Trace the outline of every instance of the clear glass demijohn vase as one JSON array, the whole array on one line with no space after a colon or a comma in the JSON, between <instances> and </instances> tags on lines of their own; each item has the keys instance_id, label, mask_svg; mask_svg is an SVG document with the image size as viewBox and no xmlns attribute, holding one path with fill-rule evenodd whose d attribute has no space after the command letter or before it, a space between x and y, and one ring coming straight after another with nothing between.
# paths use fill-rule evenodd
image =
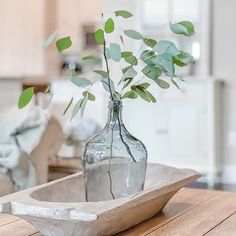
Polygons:
<instances>
[{"instance_id":1,"label":"clear glass demijohn vase","mask_svg":"<svg viewBox=\"0 0 236 236\"><path fill-rule=\"evenodd\" d=\"M86 145L82 161L84 170L86 191L86 201L99 201L115 199L136 193L143 190L145 178L147 161L147 152L143 143L131 135L125 127L122 118L122 103L119 101L111 101L109 105L108 121L101 133L92 138Z\"/></svg>"}]
</instances>

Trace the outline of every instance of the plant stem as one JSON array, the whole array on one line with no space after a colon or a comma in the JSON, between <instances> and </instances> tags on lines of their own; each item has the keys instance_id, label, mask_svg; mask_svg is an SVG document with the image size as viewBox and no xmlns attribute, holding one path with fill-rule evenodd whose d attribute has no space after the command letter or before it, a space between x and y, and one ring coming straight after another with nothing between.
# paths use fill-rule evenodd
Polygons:
<instances>
[{"instance_id":1,"label":"plant stem","mask_svg":"<svg viewBox=\"0 0 236 236\"><path fill-rule=\"evenodd\" d=\"M106 70L108 75L108 84L110 95L112 101L113 99L113 95L111 87L111 83L110 74L109 65L106 53L106 41L105 36L104 34L103 47L103 54L106 66ZM102 17L103 19L103 15L102 13Z\"/></svg>"},{"instance_id":2,"label":"plant stem","mask_svg":"<svg viewBox=\"0 0 236 236\"><path fill-rule=\"evenodd\" d=\"M108 75L108 85L110 94L111 100L113 100L113 96L111 86L110 74L108 60L107 58L105 48L106 50L106 41L104 37L103 48L103 55L105 60L106 68Z\"/></svg>"},{"instance_id":3,"label":"plant stem","mask_svg":"<svg viewBox=\"0 0 236 236\"><path fill-rule=\"evenodd\" d=\"M110 184L110 192L112 196L112 197L114 201L115 197L112 191L112 180L110 171L109 170L107 171L108 173Z\"/></svg>"},{"instance_id":4,"label":"plant stem","mask_svg":"<svg viewBox=\"0 0 236 236\"><path fill-rule=\"evenodd\" d=\"M107 172L108 172L109 179L110 185L110 192L112 196L113 199L115 199L115 198L112 188L112 184L111 169L111 161L113 154L113 137L114 129L116 122L115 120L115 123L112 128L111 138L110 151L109 163Z\"/></svg>"},{"instance_id":5,"label":"plant stem","mask_svg":"<svg viewBox=\"0 0 236 236\"><path fill-rule=\"evenodd\" d=\"M133 161L133 162L137 162L136 161L133 155L132 154L129 146L125 141L122 135L121 128L121 124L119 116L117 118L119 125L119 134L122 142L125 146L128 153Z\"/></svg>"}]
</instances>

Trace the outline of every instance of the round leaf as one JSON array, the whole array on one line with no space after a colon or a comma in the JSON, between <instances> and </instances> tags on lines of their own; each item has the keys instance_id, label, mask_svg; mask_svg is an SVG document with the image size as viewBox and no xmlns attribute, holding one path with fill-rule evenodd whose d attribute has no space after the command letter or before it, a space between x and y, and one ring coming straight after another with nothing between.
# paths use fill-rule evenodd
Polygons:
<instances>
[{"instance_id":1,"label":"round leaf","mask_svg":"<svg viewBox=\"0 0 236 236\"><path fill-rule=\"evenodd\" d=\"M81 107L82 99L80 99L74 106L73 111L72 109L72 113L71 120L77 115Z\"/></svg>"},{"instance_id":2,"label":"round leaf","mask_svg":"<svg viewBox=\"0 0 236 236\"><path fill-rule=\"evenodd\" d=\"M126 57L123 59L128 63L132 65L137 65L138 64L138 60L134 55L130 55L132 56Z\"/></svg>"},{"instance_id":3,"label":"round leaf","mask_svg":"<svg viewBox=\"0 0 236 236\"><path fill-rule=\"evenodd\" d=\"M91 83L89 80L83 77L82 77L75 76L71 78L71 82L80 87L86 87L90 85Z\"/></svg>"},{"instance_id":4,"label":"round leaf","mask_svg":"<svg viewBox=\"0 0 236 236\"><path fill-rule=\"evenodd\" d=\"M155 80L155 79L159 78L162 73L162 70L158 67L154 65L148 65L144 67L142 71L144 74L146 76L151 79Z\"/></svg>"},{"instance_id":5,"label":"round leaf","mask_svg":"<svg viewBox=\"0 0 236 236\"><path fill-rule=\"evenodd\" d=\"M150 102L150 99L146 92L146 90L139 86L132 86L131 89L135 91L141 98L148 102Z\"/></svg>"},{"instance_id":6,"label":"round leaf","mask_svg":"<svg viewBox=\"0 0 236 236\"><path fill-rule=\"evenodd\" d=\"M96 97L91 93L87 91L84 91L83 94L84 97L88 97L86 98L90 101L95 101Z\"/></svg>"},{"instance_id":7,"label":"round leaf","mask_svg":"<svg viewBox=\"0 0 236 236\"><path fill-rule=\"evenodd\" d=\"M98 74L104 78L108 78L109 77L108 72L101 70L95 70L94 72Z\"/></svg>"},{"instance_id":8,"label":"round leaf","mask_svg":"<svg viewBox=\"0 0 236 236\"><path fill-rule=\"evenodd\" d=\"M155 81L160 88L164 89L168 89L170 87L169 83L168 83L165 81L161 79L156 79Z\"/></svg>"},{"instance_id":9,"label":"round leaf","mask_svg":"<svg viewBox=\"0 0 236 236\"><path fill-rule=\"evenodd\" d=\"M155 98L150 92L146 90L146 92L151 102L156 103L156 99Z\"/></svg>"},{"instance_id":10,"label":"round leaf","mask_svg":"<svg viewBox=\"0 0 236 236\"><path fill-rule=\"evenodd\" d=\"M115 14L117 17L120 16L124 18L129 18L133 16L133 14L125 10L117 10L119 11L115 11Z\"/></svg>"},{"instance_id":11,"label":"round leaf","mask_svg":"<svg viewBox=\"0 0 236 236\"><path fill-rule=\"evenodd\" d=\"M86 56L81 59L85 61L86 60L95 60L97 58L92 55L88 55L90 56Z\"/></svg>"},{"instance_id":12,"label":"round leaf","mask_svg":"<svg viewBox=\"0 0 236 236\"><path fill-rule=\"evenodd\" d=\"M141 35L139 32L138 32L134 30L128 29L130 30L125 30L124 33L125 35L133 39L139 40L143 39L142 33Z\"/></svg>"},{"instance_id":13,"label":"round leaf","mask_svg":"<svg viewBox=\"0 0 236 236\"><path fill-rule=\"evenodd\" d=\"M134 78L137 74L137 73L134 69L130 68L132 69L127 70L124 74L122 78L122 79L127 78Z\"/></svg>"},{"instance_id":14,"label":"round leaf","mask_svg":"<svg viewBox=\"0 0 236 236\"><path fill-rule=\"evenodd\" d=\"M137 93L134 91L132 90L127 92L122 96L122 100L123 98L136 99L138 97Z\"/></svg>"},{"instance_id":15,"label":"round leaf","mask_svg":"<svg viewBox=\"0 0 236 236\"><path fill-rule=\"evenodd\" d=\"M149 39L145 38L143 40L145 44L149 47L153 48L157 43L157 41L153 39Z\"/></svg>"},{"instance_id":16,"label":"round leaf","mask_svg":"<svg viewBox=\"0 0 236 236\"><path fill-rule=\"evenodd\" d=\"M108 33L112 33L114 30L114 22L112 18L109 18L105 23L105 32Z\"/></svg>"},{"instance_id":17,"label":"round leaf","mask_svg":"<svg viewBox=\"0 0 236 236\"><path fill-rule=\"evenodd\" d=\"M179 66L181 66L179 67L185 66L193 62L194 60L194 58L190 54L183 51L181 51L180 54L177 55L174 59L174 63Z\"/></svg>"},{"instance_id":18,"label":"round leaf","mask_svg":"<svg viewBox=\"0 0 236 236\"><path fill-rule=\"evenodd\" d=\"M110 80L111 91L113 92L115 89L114 83L111 79L105 78L104 78L101 80L102 84L102 85L107 92L110 92L109 86L109 82Z\"/></svg>"},{"instance_id":19,"label":"round leaf","mask_svg":"<svg viewBox=\"0 0 236 236\"><path fill-rule=\"evenodd\" d=\"M172 31L173 32L177 34L181 34L187 36L191 36L195 33L194 26L190 21L181 21L181 22L174 24L170 24L170 27Z\"/></svg>"},{"instance_id":20,"label":"round leaf","mask_svg":"<svg viewBox=\"0 0 236 236\"><path fill-rule=\"evenodd\" d=\"M155 59L152 60L154 64L155 64L162 68L165 72L169 76L173 78L175 75L175 70L174 63L172 59L173 58L172 55L168 54L169 53L166 53L158 55Z\"/></svg>"},{"instance_id":21,"label":"round leaf","mask_svg":"<svg viewBox=\"0 0 236 236\"><path fill-rule=\"evenodd\" d=\"M111 43L110 46L110 50L109 48L110 54L111 59L117 62L119 62L121 58L121 49L119 45L120 44L115 43Z\"/></svg>"},{"instance_id":22,"label":"round leaf","mask_svg":"<svg viewBox=\"0 0 236 236\"><path fill-rule=\"evenodd\" d=\"M159 54L162 54L167 53L173 56L177 56L180 52L175 45L175 44L169 41L165 40L160 40L162 41L159 41L153 49L155 51Z\"/></svg>"},{"instance_id":23,"label":"round leaf","mask_svg":"<svg viewBox=\"0 0 236 236\"><path fill-rule=\"evenodd\" d=\"M121 53L121 57L124 58L132 56L134 54L130 51L125 51Z\"/></svg>"},{"instance_id":24,"label":"round leaf","mask_svg":"<svg viewBox=\"0 0 236 236\"><path fill-rule=\"evenodd\" d=\"M65 37L60 39L56 41L56 46L58 51L60 52L64 51L64 50L69 48L70 46L71 48L72 42L69 36L67 37Z\"/></svg>"},{"instance_id":25,"label":"round leaf","mask_svg":"<svg viewBox=\"0 0 236 236\"><path fill-rule=\"evenodd\" d=\"M30 87L30 88L25 89L21 94L18 101L18 108L21 109L25 107L25 106L29 104L29 103L33 97L34 93L34 87Z\"/></svg>"},{"instance_id":26,"label":"round leaf","mask_svg":"<svg viewBox=\"0 0 236 236\"><path fill-rule=\"evenodd\" d=\"M149 83L141 83L143 84L138 84L138 86L139 86L146 90L150 85Z\"/></svg>"},{"instance_id":27,"label":"round leaf","mask_svg":"<svg viewBox=\"0 0 236 236\"><path fill-rule=\"evenodd\" d=\"M103 44L104 42L104 31L101 29L100 29L96 31L95 34L95 39L97 43L98 44Z\"/></svg>"}]
</instances>

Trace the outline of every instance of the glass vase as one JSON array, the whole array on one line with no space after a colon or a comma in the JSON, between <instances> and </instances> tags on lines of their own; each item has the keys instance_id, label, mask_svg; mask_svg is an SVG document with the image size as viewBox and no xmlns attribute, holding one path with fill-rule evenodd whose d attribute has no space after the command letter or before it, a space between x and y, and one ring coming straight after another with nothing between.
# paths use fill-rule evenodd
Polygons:
<instances>
[{"instance_id":1,"label":"glass vase","mask_svg":"<svg viewBox=\"0 0 236 236\"><path fill-rule=\"evenodd\" d=\"M123 124L122 115L122 103L119 101L111 101L109 105L108 120L103 130L89 141L86 145L82 161L86 183L86 201L99 201L115 199L136 193L143 190L145 178L147 161L147 152L143 143L130 134Z\"/></svg>"}]
</instances>

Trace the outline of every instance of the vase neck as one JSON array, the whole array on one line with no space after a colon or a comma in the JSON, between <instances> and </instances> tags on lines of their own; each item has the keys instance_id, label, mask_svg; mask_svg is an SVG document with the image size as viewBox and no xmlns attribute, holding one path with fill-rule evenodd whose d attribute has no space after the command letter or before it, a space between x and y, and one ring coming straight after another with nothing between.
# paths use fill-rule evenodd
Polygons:
<instances>
[{"instance_id":1,"label":"vase neck","mask_svg":"<svg viewBox=\"0 0 236 236\"><path fill-rule=\"evenodd\" d=\"M123 125L122 112L122 102L120 101L110 101L109 105L108 116L108 120L106 126L106 127L110 126L114 126Z\"/></svg>"}]
</instances>

